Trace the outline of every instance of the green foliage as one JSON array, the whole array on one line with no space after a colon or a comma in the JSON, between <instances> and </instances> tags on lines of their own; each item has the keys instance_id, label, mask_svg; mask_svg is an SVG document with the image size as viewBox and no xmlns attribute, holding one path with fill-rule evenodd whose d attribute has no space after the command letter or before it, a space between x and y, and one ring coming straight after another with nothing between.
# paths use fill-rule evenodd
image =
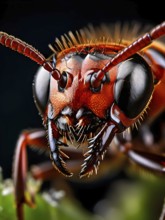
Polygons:
<instances>
[{"instance_id":1,"label":"green foliage","mask_svg":"<svg viewBox=\"0 0 165 220\"><path fill-rule=\"evenodd\" d=\"M52 190L50 193L48 192L43 193L37 192L35 198L36 206L35 208L31 208L26 205L24 206L25 220L37 220L35 219L44 220L46 219L51 220L94 220L94 217L82 208L80 204L76 201L73 201L73 199L68 198L64 195L62 191L57 192ZM9 179L5 180L2 179L2 175L0 175L0 220L17 220L16 215L16 210L14 197L13 184L12 180ZM30 184L29 188L34 188L34 191L38 191L36 190L39 186L38 182L35 182L30 180L28 184ZM53 193L55 195L53 200L52 196L53 195Z\"/></svg>"},{"instance_id":2,"label":"green foliage","mask_svg":"<svg viewBox=\"0 0 165 220\"><path fill-rule=\"evenodd\" d=\"M68 197L66 193L62 190L60 191L56 191L53 189L47 192L40 192L40 187L41 183L30 179L28 182L28 186L36 193L35 199L36 203L36 208L31 208L26 205L24 206L25 220L37 220L35 219L44 220L99 220L140 220L158 220L160 216L163 204L165 192L164 184L164 180L160 178L148 178L146 175L145 178L133 178L132 181L128 180L121 181L115 182L114 186L102 201L99 201L95 209L97 214L91 214L80 205L80 202L75 199ZM0 220L16 220L16 213L13 189L13 183L11 179L3 180L0 174ZM87 194L87 199L89 199Z\"/></svg>"},{"instance_id":3,"label":"green foliage","mask_svg":"<svg viewBox=\"0 0 165 220\"><path fill-rule=\"evenodd\" d=\"M161 178L154 176L151 174L146 174L140 177L135 175L134 175L131 181L125 180L116 182L107 199L107 207L111 207L104 213L104 220L140 220L160 220L160 216L162 211L164 201L165 193L165 180L162 176Z\"/></svg>"}]
</instances>

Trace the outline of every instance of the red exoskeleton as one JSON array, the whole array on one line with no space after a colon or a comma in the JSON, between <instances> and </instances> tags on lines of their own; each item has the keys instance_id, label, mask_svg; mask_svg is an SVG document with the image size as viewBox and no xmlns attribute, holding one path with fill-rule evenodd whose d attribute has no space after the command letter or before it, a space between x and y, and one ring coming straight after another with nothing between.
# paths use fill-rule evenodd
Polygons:
<instances>
[{"instance_id":1,"label":"red exoskeleton","mask_svg":"<svg viewBox=\"0 0 165 220\"><path fill-rule=\"evenodd\" d=\"M111 157L117 158L119 154L124 154L133 162L147 169L162 173L165 171L165 156L153 153L144 148L138 149L131 138L131 133L127 132L131 127L144 119L144 123L150 123L165 109L165 45L156 40L165 35L165 21L145 34L138 36L135 40L134 31L129 29L130 39L124 39L119 30L113 40L113 35L108 28L108 26L101 29L97 29L92 28L81 30L74 35L70 31L68 35L61 36L61 40L56 39L56 48L51 47L53 54L47 59L33 47L19 39L0 31L0 43L5 46L20 53L36 62L41 66L36 74L33 85L34 101L43 120L44 129L25 130L20 136L16 148L14 164L14 171L15 195L17 207L17 215L19 220L23 220L23 204L26 203L33 206L33 202L27 199L25 194L26 188L27 158L26 151L27 146L31 146L48 151L50 151L50 156L53 166L43 167L38 171L34 171L34 176L41 178L45 178L51 175L58 172L67 177L71 177L73 174L77 177L91 176L93 172L97 173L99 165L103 173L108 171L111 164ZM111 145L116 146L115 154L111 149Z\"/></svg>"}]
</instances>

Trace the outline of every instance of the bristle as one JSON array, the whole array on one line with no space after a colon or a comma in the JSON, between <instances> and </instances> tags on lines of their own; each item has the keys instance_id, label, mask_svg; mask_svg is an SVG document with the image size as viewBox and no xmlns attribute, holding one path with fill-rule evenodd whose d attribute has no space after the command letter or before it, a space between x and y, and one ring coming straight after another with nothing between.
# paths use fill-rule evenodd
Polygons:
<instances>
[{"instance_id":1,"label":"bristle","mask_svg":"<svg viewBox=\"0 0 165 220\"><path fill-rule=\"evenodd\" d=\"M65 49L69 48L73 46L73 42L72 44L70 37L66 34L64 34L65 40L66 45L67 43L67 47ZM64 46L64 45L63 44L63 46Z\"/></svg>"},{"instance_id":2,"label":"bristle","mask_svg":"<svg viewBox=\"0 0 165 220\"><path fill-rule=\"evenodd\" d=\"M63 36L61 36L61 39L63 44L65 48L65 49L69 48L68 44L65 37Z\"/></svg>"},{"instance_id":3,"label":"bristle","mask_svg":"<svg viewBox=\"0 0 165 220\"><path fill-rule=\"evenodd\" d=\"M56 54L57 52L54 47L50 44L48 46L52 52Z\"/></svg>"},{"instance_id":4,"label":"bristle","mask_svg":"<svg viewBox=\"0 0 165 220\"><path fill-rule=\"evenodd\" d=\"M61 51L65 49L61 41L57 38L56 37L55 41L58 47Z\"/></svg>"},{"instance_id":5,"label":"bristle","mask_svg":"<svg viewBox=\"0 0 165 220\"><path fill-rule=\"evenodd\" d=\"M74 46L75 44L75 47L78 43L78 42L75 35L70 31L68 34L69 35L71 40L72 40Z\"/></svg>"},{"instance_id":6,"label":"bristle","mask_svg":"<svg viewBox=\"0 0 165 220\"><path fill-rule=\"evenodd\" d=\"M68 49L74 47L76 48L77 44L78 45L92 44L97 45L101 43L109 44L120 45L118 44L127 45L130 43L136 38L148 30L149 26L143 26L136 22L125 23L117 22L113 24L104 24L104 23L97 26L96 27L91 24L87 25L87 27L81 29L74 32L69 31L67 34L62 35L60 39L56 38L55 41L55 45L50 47L51 46L49 46L53 53L58 53L62 52L66 49Z\"/></svg>"},{"instance_id":7,"label":"bristle","mask_svg":"<svg viewBox=\"0 0 165 220\"><path fill-rule=\"evenodd\" d=\"M80 43L84 44L88 42L87 41L86 34L84 29L80 29L80 33L82 42Z\"/></svg>"},{"instance_id":8,"label":"bristle","mask_svg":"<svg viewBox=\"0 0 165 220\"><path fill-rule=\"evenodd\" d=\"M81 44L81 40L82 41L80 33L77 31L76 32L76 36L79 44Z\"/></svg>"}]
</instances>

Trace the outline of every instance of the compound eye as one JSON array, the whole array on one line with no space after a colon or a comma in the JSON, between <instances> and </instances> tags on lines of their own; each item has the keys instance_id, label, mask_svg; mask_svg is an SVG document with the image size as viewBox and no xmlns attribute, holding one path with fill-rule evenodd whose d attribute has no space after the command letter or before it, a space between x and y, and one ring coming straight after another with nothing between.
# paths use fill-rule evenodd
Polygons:
<instances>
[{"instance_id":1,"label":"compound eye","mask_svg":"<svg viewBox=\"0 0 165 220\"><path fill-rule=\"evenodd\" d=\"M69 73L67 71L63 71L61 75L61 77L59 81L58 82L58 89L60 92L64 92L64 90L71 86L73 80L73 76Z\"/></svg>"},{"instance_id":2,"label":"compound eye","mask_svg":"<svg viewBox=\"0 0 165 220\"><path fill-rule=\"evenodd\" d=\"M33 84L33 94L35 102L36 105L40 113L43 114L45 111L47 106L49 94L50 82L50 73L47 71L42 67L40 67L36 75L35 76Z\"/></svg>"},{"instance_id":3,"label":"compound eye","mask_svg":"<svg viewBox=\"0 0 165 220\"><path fill-rule=\"evenodd\" d=\"M115 101L118 106L123 112L126 116L130 118L134 118L138 116L146 107L152 95L153 89L153 76L151 70L149 66L146 62L141 56L136 54L130 59L125 61L119 65L116 83L115 82L114 95Z\"/></svg>"}]
</instances>

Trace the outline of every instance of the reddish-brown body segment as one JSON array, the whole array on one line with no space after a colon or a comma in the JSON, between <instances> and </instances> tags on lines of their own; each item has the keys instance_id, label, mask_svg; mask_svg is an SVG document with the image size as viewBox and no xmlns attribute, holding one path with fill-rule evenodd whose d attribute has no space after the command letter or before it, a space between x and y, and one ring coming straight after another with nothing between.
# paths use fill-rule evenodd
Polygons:
<instances>
[{"instance_id":1,"label":"reddish-brown body segment","mask_svg":"<svg viewBox=\"0 0 165 220\"><path fill-rule=\"evenodd\" d=\"M65 168L65 160L70 156L71 160L66 162L68 166L75 174L75 178L77 179L83 156L86 158L81 170L80 177L97 172L100 161L104 158L103 164L100 168L100 172L98 176L90 178L93 180L100 177L106 173L110 172L112 165L118 166L123 163L123 153L135 163L148 170L164 174L165 168L165 157L158 152L155 154L146 147L145 143L140 143L139 139L133 140L122 137L118 134L141 119L146 111L145 118L143 123L150 125L156 117L160 115L165 109L165 44L154 41L158 38L165 35L165 21L148 33L141 36L134 41L125 39L118 43L106 40L99 40L95 41L92 36L96 36L96 33L92 34L90 40L94 40L89 43L88 39L84 39L82 34L77 35L78 40L71 34L57 43L60 50L56 55L56 64L54 64L51 58L48 60L34 48L21 40L0 31L0 43L28 57L42 66L46 70L50 72L50 84L49 103L44 110L40 111L47 133L45 129L33 130L29 130L22 132L17 143L14 164L14 174L15 194L18 220L24 220L23 209L23 203L34 206L34 194L27 198L26 192L27 155L26 150L27 146L32 146L46 151L51 149L51 156L53 167L49 164L35 167L32 171L33 175L36 179L55 178L58 174L54 167L66 176L73 175ZM149 65L152 71L154 82L154 88L151 96L142 112L137 116L132 118L127 116L116 103L114 91L118 75L117 76L120 63L124 63L127 59L131 59L133 54L139 54ZM67 72L69 76L63 91L59 90L60 81L62 77L62 72ZM112 151L107 148L112 140L116 133L118 142L111 142L115 146ZM74 140L71 138L69 143L72 148L66 148L69 137L69 133L74 136ZM110 80L105 82L102 81L107 73ZM100 123L100 130L93 120L93 118ZM88 143L89 152L82 148ZM92 123L95 125L94 129L89 128L89 133L87 127L90 127ZM99 87L101 85L99 92L95 92L94 89ZM96 74L88 80L91 73ZM52 108L51 117L49 117L50 111ZM99 53L99 58L94 54ZM89 112L92 118L88 117ZM84 135L84 139L79 137ZM57 147L63 145L61 149ZM97 131L96 135L93 130ZM72 146L77 142L75 147Z\"/></svg>"},{"instance_id":2,"label":"reddish-brown body segment","mask_svg":"<svg viewBox=\"0 0 165 220\"><path fill-rule=\"evenodd\" d=\"M164 103L165 98L165 94L164 90L165 86L165 48L164 44L160 43L153 43L152 46L144 51L146 57L150 64L153 71L153 73L155 77L158 82L155 86L155 88L151 102L150 107L150 109L148 113L149 115L148 119L152 121L156 118L155 117L159 115L165 108L165 101Z\"/></svg>"},{"instance_id":3,"label":"reddish-brown body segment","mask_svg":"<svg viewBox=\"0 0 165 220\"><path fill-rule=\"evenodd\" d=\"M63 108L68 105L76 111L82 107L88 107L93 110L96 115L101 118L105 118L105 110L110 106L114 99L113 96L113 89L114 83L116 79L116 74L115 67L111 74L111 85L105 85L100 93L92 94L88 87L84 82L87 75L91 73L91 68L98 70L102 68L109 60L108 58L104 60L93 60L88 55L85 59L81 59L77 56L78 57L74 56L66 61L63 57L60 57L60 62L57 58L57 64L56 68L61 72L65 71L73 73L73 82L70 88L64 93L58 92L58 86L57 82L53 79L51 80L50 95L50 99L52 104L56 110L56 116ZM105 54L114 54L114 51L110 50L111 51L105 50L108 52ZM93 45L92 48L96 48Z\"/></svg>"}]
</instances>

